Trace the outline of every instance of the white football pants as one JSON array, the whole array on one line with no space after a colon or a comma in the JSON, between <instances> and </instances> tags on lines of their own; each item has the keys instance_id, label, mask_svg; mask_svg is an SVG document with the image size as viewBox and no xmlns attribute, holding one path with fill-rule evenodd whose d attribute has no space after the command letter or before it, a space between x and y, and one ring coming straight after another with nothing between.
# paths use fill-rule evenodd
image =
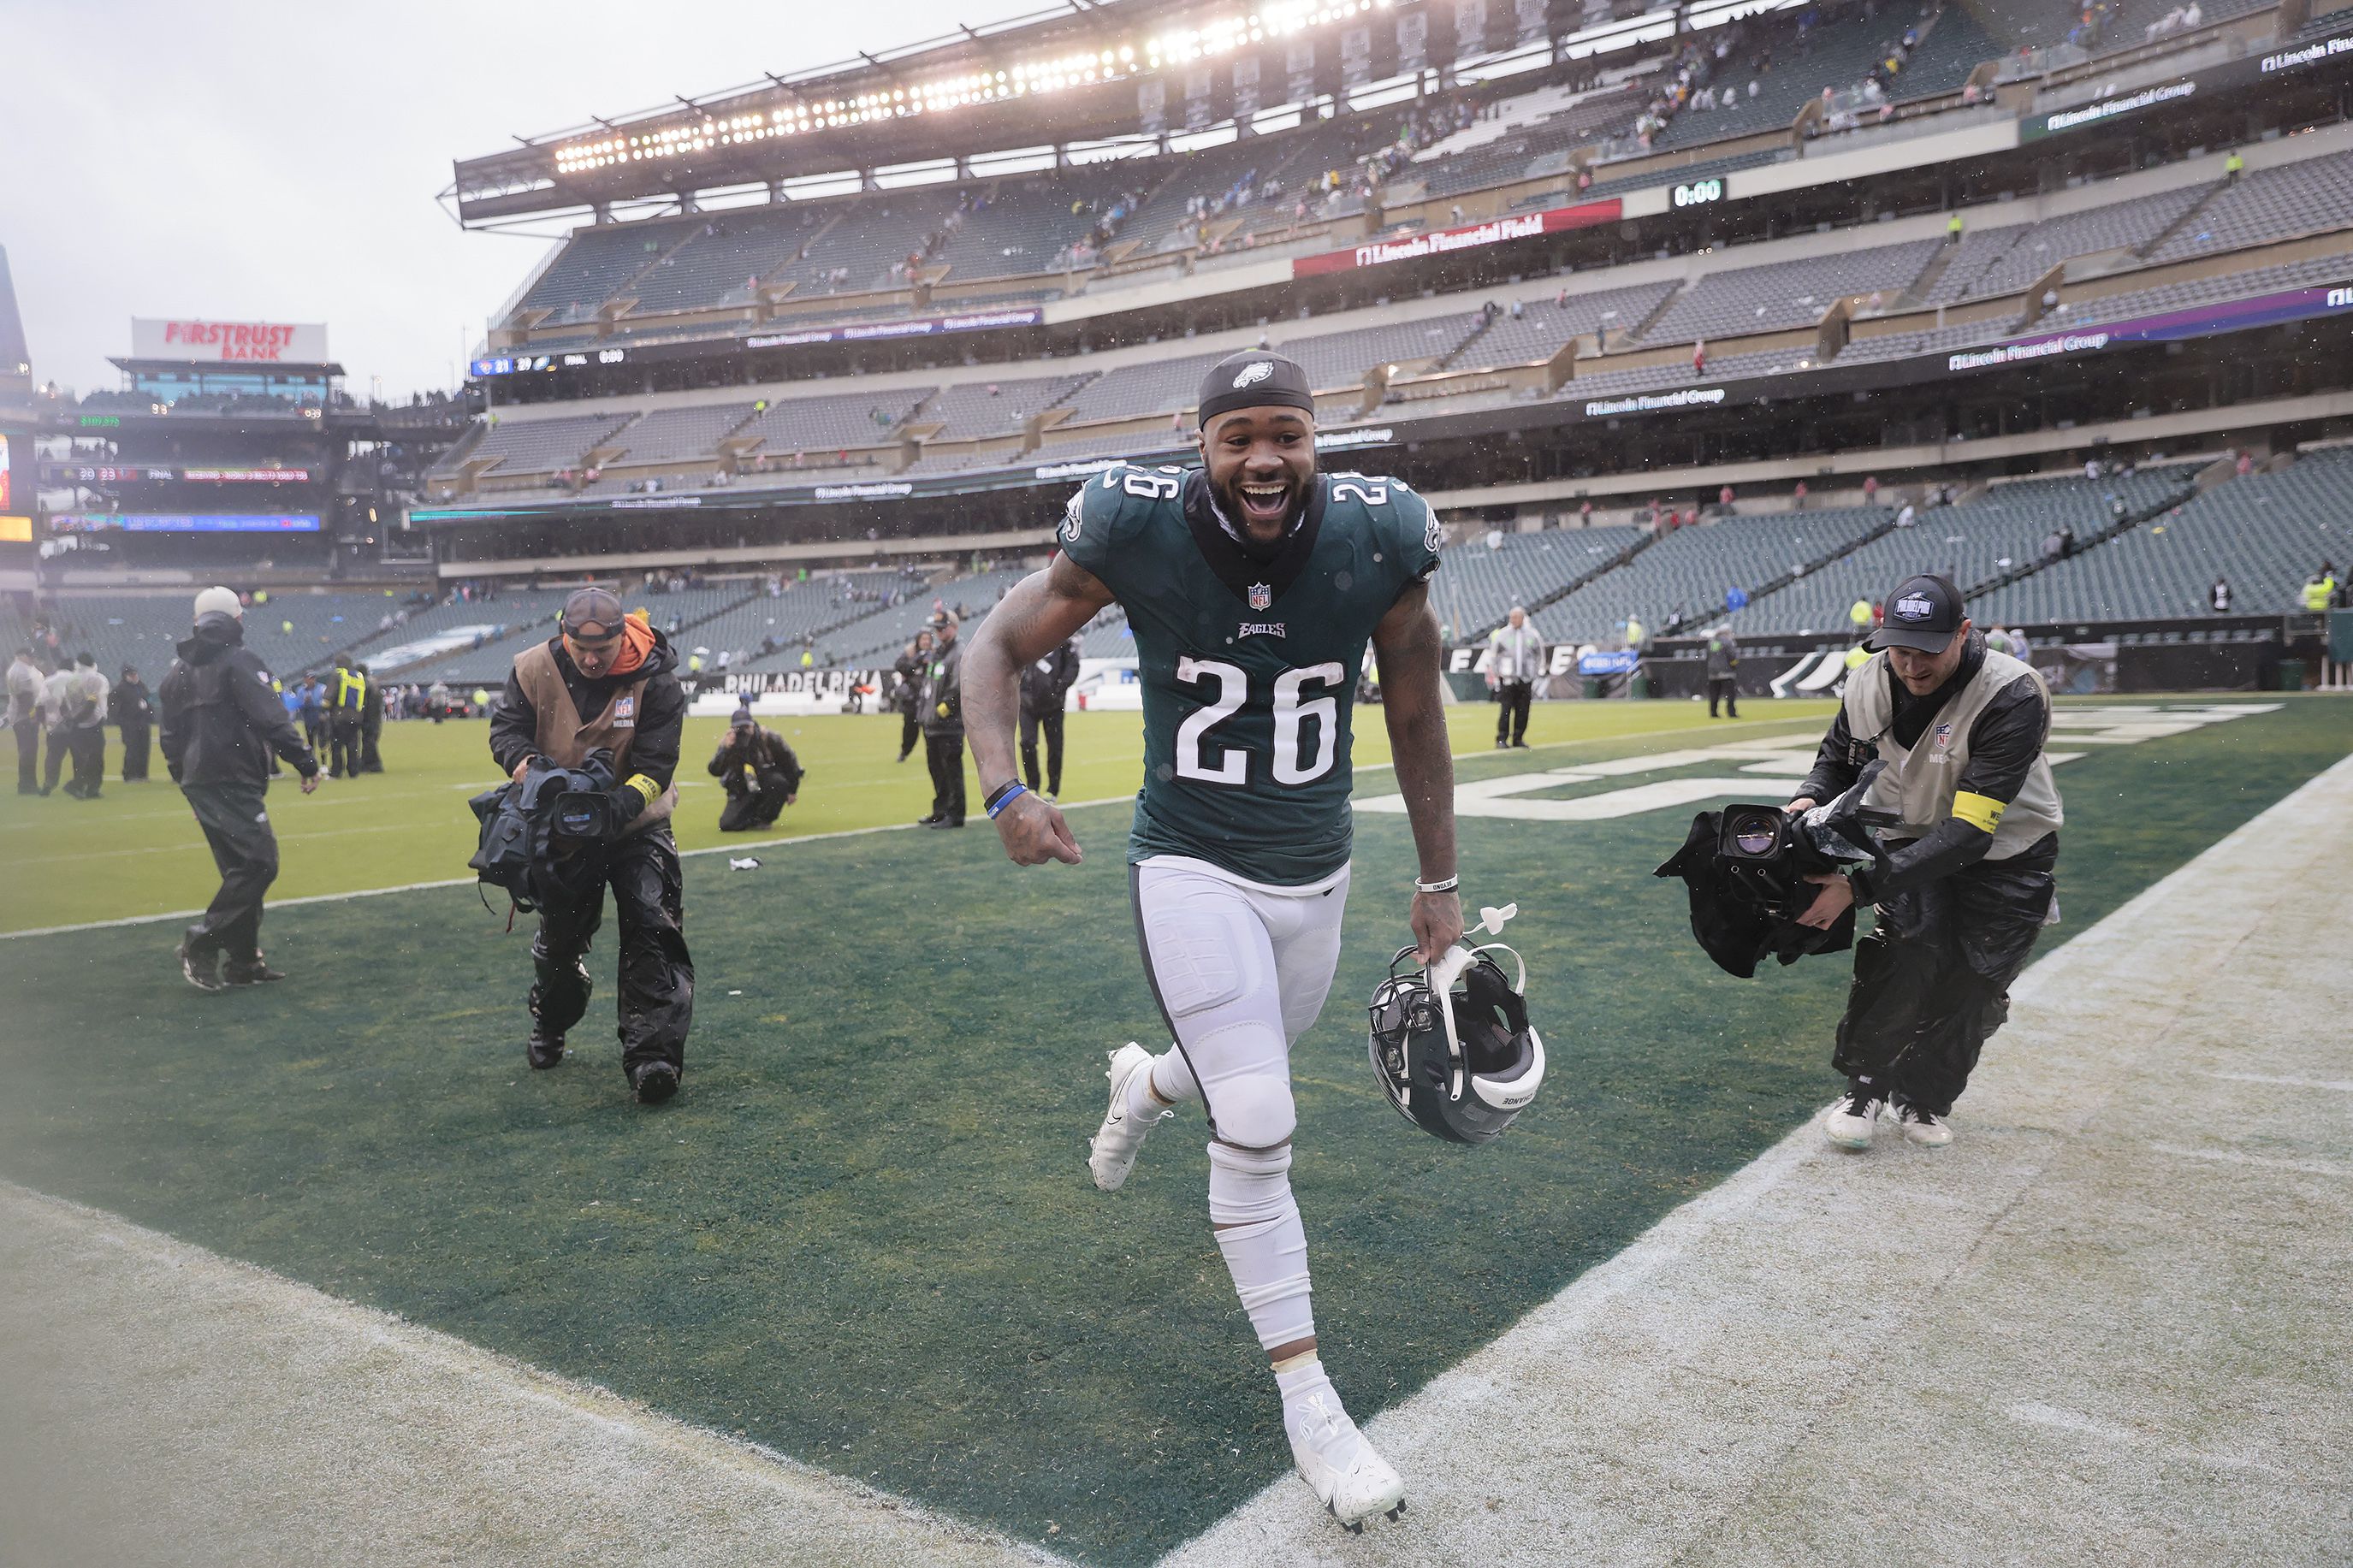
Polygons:
<instances>
[{"instance_id":1,"label":"white football pants","mask_svg":"<svg viewBox=\"0 0 2353 1568\"><path fill-rule=\"evenodd\" d=\"M1319 1016L1336 968L1348 882L1346 868L1323 882L1297 890L1244 883L1195 861L1162 857L1132 868L1132 889L1147 974L1177 1047L1155 1061L1152 1084L1165 1100L1202 1098L1211 1125L1209 1207L1221 1251L1263 1349L1271 1350L1314 1335L1303 1227L1287 1179L1295 1115L1288 1071L1289 1046Z\"/></svg>"}]
</instances>

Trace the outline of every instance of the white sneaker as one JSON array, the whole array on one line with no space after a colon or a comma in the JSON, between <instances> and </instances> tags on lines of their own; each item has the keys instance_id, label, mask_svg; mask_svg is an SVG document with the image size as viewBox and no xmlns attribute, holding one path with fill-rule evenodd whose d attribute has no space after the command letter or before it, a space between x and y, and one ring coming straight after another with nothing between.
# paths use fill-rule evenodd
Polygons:
<instances>
[{"instance_id":1,"label":"white sneaker","mask_svg":"<svg viewBox=\"0 0 2353 1568\"><path fill-rule=\"evenodd\" d=\"M1884 1099L1875 1089L1855 1083L1823 1116L1821 1127L1829 1142L1840 1147L1852 1150L1867 1150L1871 1145L1875 1122L1884 1107Z\"/></svg>"},{"instance_id":2,"label":"white sneaker","mask_svg":"<svg viewBox=\"0 0 2353 1568\"><path fill-rule=\"evenodd\" d=\"M1089 1163L1096 1185L1104 1192L1117 1191L1128 1176L1145 1136L1155 1123L1173 1112L1166 1111L1146 1120L1129 1114L1129 1090L1137 1073L1151 1071L1154 1055L1133 1040L1111 1054L1107 1073L1110 1088L1107 1113L1090 1145Z\"/></svg>"},{"instance_id":3,"label":"white sneaker","mask_svg":"<svg viewBox=\"0 0 2353 1568\"><path fill-rule=\"evenodd\" d=\"M1360 1534L1366 1522L1377 1514L1394 1521L1404 1512L1403 1480L1365 1438L1327 1385L1285 1405L1284 1419L1297 1468L1319 1499L1347 1531Z\"/></svg>"},{"instance_id":4,"label":"white sneaker","mask_svg":"<svg viewBox=\"0 0 2353 1568\"><path fill-rule=\"evenodd\" d=\"M1953 1137L1951 1128L1943 1119L1907 1100L1898 1098L1891 1102L1892 1115L1905 1137L1914 1143L1929 1147L1941 1147L1950 1143Z\"/></svg>"}]
</instances>

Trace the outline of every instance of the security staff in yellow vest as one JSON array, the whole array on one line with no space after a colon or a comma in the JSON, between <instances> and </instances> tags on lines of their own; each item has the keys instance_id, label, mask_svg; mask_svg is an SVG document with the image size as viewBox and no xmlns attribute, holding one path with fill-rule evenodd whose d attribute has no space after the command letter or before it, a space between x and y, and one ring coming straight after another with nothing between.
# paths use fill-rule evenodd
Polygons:
<instances>
[{"instance_id":1,"label":"security staff in yellow vest","mask_svg":"<svg viewBox=\"0 0 2353 1568\"><path fill-rule=\"evenodd\" d=\"M1854 981L1837 1036L1832 1065L1850 1083L1822 1123L1832 1143L1867 1148L1876 1121L1890 1118L1912 1142L1932 1147L1950 1142L1947 1117L1989 1037L2007 1017L2009 986L2026 962L2040 929L2058 917L2053 877L2063 811L2044 752L2052 715L2047 686L2029 664L1987 648L1950 580L1916 575L1896 589L1868 661L1848 680L1840 710L1789 811L1805 811L1857 785L1868 763L1882 763L1861 804L1894 815L1896 826L1880 830L1883 858L1850 874L1811 877L1822 889L1800 922L1827 930L1851 905L1876 905L1876 930L1856 944Z\"/></svg>"},{"instance_id":2,"label":"security staff in yellow vest","mask_svg":"<svg viewBox=\"0 0 2353 1568\"><path fill-rule=\"evenodd\" d=\"M670 642L640 615L626 616L615 594L593 586L573 594L564 608L558 636L517 656L491 725L491 747L500 767L519 779L535 758L577 768L596 748L611 750L617 779L609 818L616 826L606 874L619 923L618 1028L624 1069L636 1099L649 1104L668 1100L680 1087L692 1009L693 967L682 933L682 873L670 822L678 797L673 780L688 703ZM525 1056L533 1068L554 1068L565 1056L566 1033L584 1016L592 990L584 957L602 920L602 889L576 907L543 906L533 952L536 978L528 1001L533 1022Z\"/></svg>"},{"instance_id":3,"label":"security staff in yellow vest","mask_svg":"<svg viewBox=\"0 0 2353 1568\"><path fill-rule=\"evenodd\" d=\"M2325 614L2331 606L2337 586L2332 573L2316 571L2307 580L2301 589L2302 607L2307 614Z\"/></svg>"},{"instance_id":4,"label":"security staff in yellow vest","mask_svg":"<svg viewBox=\"0 0 2353 1568\"><path fill-rule=\"evenodd\" d=\"M329 777L348 779L359 771L362 742L362 726L366 703L367 678L353 668L348 655L337 655L328 679L326 691L329 722Z\"/></svg>"}]
</instances>

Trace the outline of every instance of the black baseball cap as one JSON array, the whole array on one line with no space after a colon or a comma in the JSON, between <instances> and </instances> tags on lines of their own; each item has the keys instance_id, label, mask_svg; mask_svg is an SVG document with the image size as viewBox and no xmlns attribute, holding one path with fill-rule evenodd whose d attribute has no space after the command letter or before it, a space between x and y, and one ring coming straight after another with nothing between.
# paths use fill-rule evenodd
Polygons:
<instances>
[{"instance_id":1,"label":"black baseball cap","mask_svg":"<svg viewBox=\"0 0 2353 1568\"><path fill-rule=\"evenodd\" d=\"M1885 603L1884 621L1867 641L1874 650L1898 647L1933 653L1944 652L1965 617L1964 597L1951 581L1940 575L1926 574L1906 578Z\"/></svg>"},{"instance_id":2,"label":"black baseball cap","mask_svg":"<svg viewBox=\"0 0 2353 1568\"><path fill-rule=\"evenodd\" d=\"M1202 428L1216 416L1243 407L1287 406L1303 410L1312 418L1316 409L1308 375L1294 360L1263 350L1250 350L1226 356L1208 370L1198 394L1198 424Z\"/></svg>"}]
</instances>

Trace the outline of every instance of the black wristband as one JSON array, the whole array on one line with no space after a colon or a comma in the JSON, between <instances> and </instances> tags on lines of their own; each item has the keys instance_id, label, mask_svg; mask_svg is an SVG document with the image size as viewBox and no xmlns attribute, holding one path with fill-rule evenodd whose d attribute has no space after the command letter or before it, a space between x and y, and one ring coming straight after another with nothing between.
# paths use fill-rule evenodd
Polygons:
<instances>
[{"instance_id":1,"label":"black wristband","mask_svg":"<svg viewBox=\"0 0 2353 1568\"><path fill-rule=\"evenodd\" d=\"M999 785L986 795L984 801L984 809L993 815L999 805L1013 793L1025 787L1018 778Z\"/></svg>"}]
</instances>

